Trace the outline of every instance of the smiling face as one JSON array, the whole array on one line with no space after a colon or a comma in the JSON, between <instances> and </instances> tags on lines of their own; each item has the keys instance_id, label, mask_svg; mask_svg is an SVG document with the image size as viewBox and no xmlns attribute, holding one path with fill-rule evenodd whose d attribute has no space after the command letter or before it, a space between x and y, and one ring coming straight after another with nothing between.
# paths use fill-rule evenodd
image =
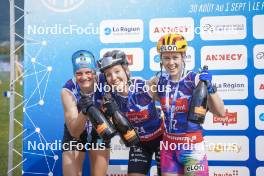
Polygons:
<instances>
[{"instance_id":1,"label":"smiling face","mask_svg":"<svg viewBox=\"0 0 264 176\"><path fill-rule=\"evenodd\" d=\"M184 61L182 53L176 52L163 52L161 56L161 60L162 64L167 72L171 77L171 79L176 81L180 79L184 66Z\"/></svg>"},{"instance_id":2,"label":"smiling face","mask_svg":"<svg viewBox=\"0 0 264 176\"><path fill-rule=\"evenodd\" d=\"M106 69L104 72L106 79L108 84L114 88L114 89L119 91L120 92L125 92L126 90L128 80L127 75L124 68L119 64Z\"/></svg>"},{"instance_id":3,"label":"smiling face","mask_svg":"<svg viewBox=\"0 0 264 176\"><path fill-rule=\"evenodd\" d=\"M75 73L76 82L77 82L83 92L84 91L86 93L90 93L94 91L94 86L96 75L95 75L93 70L88 68L82 68L78 70Z\"/></svg>"}]
</instances>

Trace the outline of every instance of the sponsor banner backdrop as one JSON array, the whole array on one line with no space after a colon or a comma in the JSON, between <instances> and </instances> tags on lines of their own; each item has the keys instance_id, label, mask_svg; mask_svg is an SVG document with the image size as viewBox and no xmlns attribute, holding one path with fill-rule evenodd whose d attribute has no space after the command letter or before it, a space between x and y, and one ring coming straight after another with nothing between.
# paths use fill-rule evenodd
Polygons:
<instances>
[{"instance_id":1,"label":"sponsor banner backdrop","mask_svg":"<svg viewBox=\"0 0 264 176\"><path fill-rule=\"evenodd\" d=\"M23 128L23 175L62 175L62 142L64 123L63 111L60 96L60 91L65 82L73 76L71 61L72 53L80 49L87 49L93 52L98 60L108 50L121 49L126 52L129 62L129 66L133 76L148 79L157 73L160 69L160 59L156 51L156 43L160 36L166 33L182 33L188 41L189 46L185 61L187 70L193 70L197 71L204 65L208 65L210 70L213 74L213 82L218 88L219 95L224 99L226 113L224 118L208 113L204 127L204 133L207 144L206 148L209 160L210 170L210 175L240 175L263 176L263 168L261 164L264 159L262 152L264 123L264 110L263 106L264 92L264 77L263 73L264 63L264 0L251 0L247 1L239 0L232 2L225 0L215 2L207 0L191 0L187 1L173 0L161 1L141 0L115 0L111 1L97 0L25 0L25 28L24 66L25 70L24 79L24 104L23 109L24 115ZM120 137L115 137L112 141L111 157L108 175L126 175L127 163L129 149L120 144ZM88 156L84 164L84 175L89 175L89 165ZM153 160L150 175L157 175Z\"/></svg>"}]
</instances>

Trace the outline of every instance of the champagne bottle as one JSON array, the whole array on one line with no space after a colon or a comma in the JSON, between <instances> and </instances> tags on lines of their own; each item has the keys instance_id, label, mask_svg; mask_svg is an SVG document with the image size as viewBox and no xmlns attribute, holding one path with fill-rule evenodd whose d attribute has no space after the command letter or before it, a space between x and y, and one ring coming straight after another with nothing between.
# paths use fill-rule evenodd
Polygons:
<instances>
[{"instance_id":1,"label":"champagne bottle","mask_svg":"<svg viewBox=\"0 0 264 176\"><path fill-rule=\"evenodd\" d=\"M207 88L207 83L206 81L202 81L200 80L198 84L194 90L193 89L192 97L191 101L190 108L187 119L193 123L202 124L204 123L205 117L207 110L207 97L208 93ZM204 66L203 69L204 70L208 70L208 66Z\"/></svg>"},{"instance_id":2,"label":"champagne bottle","mask_svg":"<svg viewBox=\"0 0 264 176\"><path fill-rule=\"evenodd\" d=\"M93 127L101 138L105 141L110 140L116 134L116 130L113 125L111 121L105 117L101 111L94 105L92 101L88 102L88 103L84 113L85 114L89 116L86 116L91 123ZM81 96L85 96L86 95L82 93Z\"/></svg>"},{"instance_id":3,"label":"champagne bottle","mask_svg":"<svg viewBox=\"0 0 264 176\"><path fill-rule=\"evenodd\" d=\"M100 110L93 105L87 109L89 120L91 121L92 125L95 129L99 136L104 140L110 140L116 133L116 129L114 128L112 123L108 120L105 117L100 111Z\"/></svg>"},{"instance_id":4,"label":"champagne bottle","mask_svg":"<svg viewBox=\"0 0 264 176\"><path fill-rule=\"evenodd\" d=\"M133 127L124 115L119 111L115 111L112 118L114 124L117 130L120 134L120 136L125 145L128 147L138 144L140 141L139 137L136 130Z\"/></svg>"},{"instance_id":5,"label":"champagne bottle","mask_svg":"<svg viewBox=\"0 0 264 176\"><path fill-rule=\"evenodd\" d=\"M122 140L127 147L129 147L137 144L141 141L137 132L131 124L125 115L121 112L120 112L119 108L114 99L107 94L104 98L105 98L105 107L106 107L108 112L106 113L109 114L112 118L112 120L115 127L119 133Z\"/></svg>"}]
</instances>

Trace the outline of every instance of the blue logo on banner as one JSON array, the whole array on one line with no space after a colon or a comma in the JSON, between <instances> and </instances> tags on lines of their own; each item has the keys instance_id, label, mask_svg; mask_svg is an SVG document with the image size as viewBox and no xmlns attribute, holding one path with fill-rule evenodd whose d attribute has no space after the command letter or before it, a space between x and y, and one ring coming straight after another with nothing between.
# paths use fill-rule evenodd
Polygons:
<instances>
[{"instance_id":1,"label":"blue logo on banner","mask_svg":"<svg viewBox=\"0 0 264 176\"><path fill-rule=\"evenodd\" d=\"M111 33L111 29L110 28L106 28L104 29L105 35L110 35Z\"/></svg>"},{"instance_id":2,"label":"blue logo on banner","mask_svg":"<svg viewBox=\"0 0 264 176\"><path fill-rule=\"evenodd\" d=\"M264 113L262 113L259 115L259 119L262 121L264 121Z\"/></svg>"},{"instance_id":3,"label":"blue logo on banner","mask_svg":"<svg viewBox=\"0 0 264 176\"><path fill-rule=\"evenodd\" d=\"M155 55L154 58L154 62L159 63L160 61L160 56L159 55Z\"/></svg>"}]
</instances>

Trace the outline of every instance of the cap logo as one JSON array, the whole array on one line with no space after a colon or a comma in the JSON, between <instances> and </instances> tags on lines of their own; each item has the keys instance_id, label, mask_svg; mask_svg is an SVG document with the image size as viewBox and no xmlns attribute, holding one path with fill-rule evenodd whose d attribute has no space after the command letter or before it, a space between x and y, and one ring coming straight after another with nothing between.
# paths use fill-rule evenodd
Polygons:
<instances>
[{"instance_id":1,"label":"cap logo","mask_svg":"<svg viewBox=\"0 0 264 176\"><path fill-rule=\"evenodd\" d=\"M160 52L164 52L175 51L176 53L177 49L177 46L175 45L162 45L160 48Z\"/></svg>"},{"instance_id":2,"label":"cap logo","mask_svg":"<svg viewBox=\"0 0 264 176\"><path fill-rule=\"evenodd\" d=\"M91 58L83 56L82 56L78 58L77 58L75 62L77 64L91 64L92 63Z\"/></svg>"}]
</instances>

